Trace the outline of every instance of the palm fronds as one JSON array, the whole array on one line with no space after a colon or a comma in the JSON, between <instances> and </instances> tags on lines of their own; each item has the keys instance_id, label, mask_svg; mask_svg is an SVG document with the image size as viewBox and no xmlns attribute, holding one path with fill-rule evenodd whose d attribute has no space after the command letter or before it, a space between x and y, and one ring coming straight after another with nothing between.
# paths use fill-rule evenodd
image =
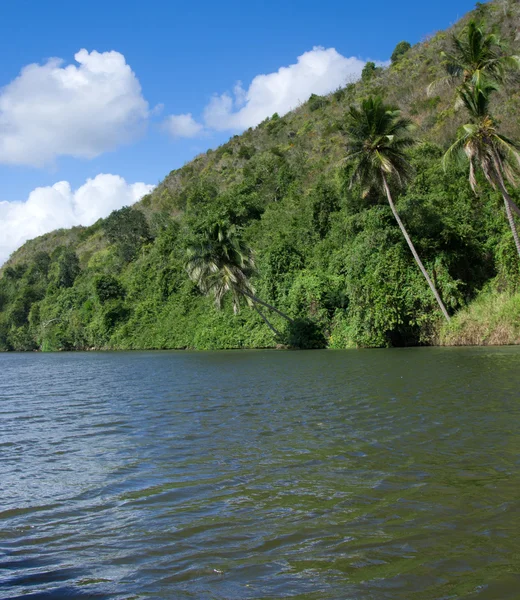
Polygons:
<instances>
[{"instance_id":1,"label":"palm fronds","mask_svg":"<svg viewBox=\"0 0 520 600\"><path fill-rule=\"evenodd\" d=\"M475 86L480 86L487 82L503 83L512 74L520 70L520 57L509 53L506 45L494 32L487 32L472 19L459 36L453 35L451 42L451 50L440 53L447 75L431 83L427 89L428 95L432 95L438 87L456 83L471 84Z\"/></svg>"},{"instance_id":2,"label":"palm fronds","mask_svg":"<svg viewBox=\"0 0 520 600\"><path fill-rule=\"evenodd\" d=\"M194 281L202 292L214 296L217 307L221 307L224 296L230 292L232 296L233 308L235 313L239 312L241 299L245 299L250 306L251 300L242 292L246 291L254 295L254 289L249 280L255 268L254 256L250 248L241 241L234 226L225 226L218 224L206 230L200 235L199 240L187 247L187 254L186 269L190 278Z\"/></svg>"},{"instance_id":3,"label":"palm fronds","mask_svg":"<svg viewBox=\"0 0 520 600\"><path fill-rule=\"evenodd\" d=\"M413 172L404 152L408 148L416 143L411 134L413 126L410 120L400 116L400 111L392 107L385 105L380 97L370 97L362 102L360 108L351 107L347 114L346 125L347 143L345 160L355 163L351 184L360 183L364 197L374 188L384 190L382 172L402 186L409 179Z\"/></svg>"}]
</instances>

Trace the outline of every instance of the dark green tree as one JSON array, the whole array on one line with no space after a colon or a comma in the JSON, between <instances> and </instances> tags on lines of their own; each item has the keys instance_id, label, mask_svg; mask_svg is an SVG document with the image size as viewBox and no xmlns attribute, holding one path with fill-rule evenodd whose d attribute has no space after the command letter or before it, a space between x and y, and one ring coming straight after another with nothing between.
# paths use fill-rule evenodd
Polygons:
<instances>
[{"instance_id":1,"label":"dark green tree","mask_svg":"<svg viewBox=\"0 0 520 600\"><path fill-rule=\"evenodd\" d=\"M49 281L59 288L67 288L72 287L76 278L80 272L79 260L74 250L70 247L60 246L52 253L52 263L49 272Z\"/></svg>"},{"instance_id":2,"label":"dark green tree","mask_svg":"<svg viewBox=\"0 0 520 600\"><path fill-rule=\"evenodd\" d=\"M51 262L51 258L48 253L43 251L38 251L34 256L32 260L31 269L33 275L39 276L46 277L49 271L50 266Z\"/></svg>"},{"instance_id":3,"label":"dark green tree","mask_svg":"<svg viewBox=\"0 0 520 600\"><path fill-rule=\"evenodd\" d=\"M136 209L129 207L124 207L120 209L112 212L103 223L103 228L110 243L115 244L122 259L127 263L132 260L143 243L151 241L151 237L149 228L146 218L142 212Z\"/></svg>"},{"instance_id":4,"label":"dark green tree","mask_svg":"<svg viewBox=\"0 0 520 600\"><path fill-rule=\"evenodd\" d=\"M374 75L379 71L382 69L376 67L375 63L371 61L368 61L363 68L361 75L361 77L362 81L366 83L371 80Z\"/></svg>"},{"instance_id":5,"label":"dark green tree","mask_svg":"<svg viewBox=\"0 0 520 600\"><path fill-rule=\"evenodd\" d=\"M399 59L411 49L411 44L406 41L400 41L396 46L391 56L391 62L392 64L396 63Z\"/></svg>"},{"instance_id":6,"label":"dark green tree","mask_svg":"<svg viewBox=\"0 0 520 600\"><path fill-rule=\"evenodd\" d=\"M322 240L326 236L330 228L331 215L335 212L339 210L339 199L334 189L326 182L325 178L321 178L312 193L312 201L313 225L316 232Z\"/></svg>"},{"instance_id":7,"label":"dark green tree","mask_svg":"<svg viewBox=\"0 0 520 600\"><path fill-rule=\"evenodd\" d=\"M118 279L111 275L99 275L94 281L94 287L98 298L101 303L103 303L109 300L124 298L125 294L124 288L121 284Z\"/></svg>"}]
</instances>

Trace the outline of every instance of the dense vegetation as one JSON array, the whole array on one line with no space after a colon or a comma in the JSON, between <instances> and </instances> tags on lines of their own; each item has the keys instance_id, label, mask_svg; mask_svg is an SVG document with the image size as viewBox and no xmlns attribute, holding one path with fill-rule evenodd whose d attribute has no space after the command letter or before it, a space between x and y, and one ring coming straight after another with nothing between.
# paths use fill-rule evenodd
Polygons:
<instances>
[{"instance_id":1,"label":"dense vegetation","mask_svg":"<svg viewBox=\"0 0 520 600\"><path fill-rule=\"evenodd\" d=\"M2 267L0 283L0 350L116 348L217 348L270 347L279 343L303 347L389 346L398 345L516 340L475 324L475 315L496 314L481 306L520 306L515 296L519 279L519 261L512 229L504 211L503 193L489 185L482 170L476 170L470 183L467 163L442 159L471 115L460 102L461 86L446 84L446 68L452 48L452 36L467 30L469 15L449 32L439 32L415 47L401 41L392 55L392 64L383 70L368 62L360 81L324 97L312 96L308 102L283 117L276 115L168 175L154 191L131 208L123 208L90 227L57 231L28 242ZM401 119L414 123L415 144L404 149L408 180L405 186L390 177L388 193L430 280L431 286L417 265L384 190L374 185L367 189L348 156L352 143L352 115L370 98L380 98L385 106L399 106ZM486 92L487 110L508 138L520 140L520 87L514 78L504 77ZM503 0L478 6L471 16L486 30L495 29L512 53L519 54L520 5L514 1ZM202 281L200 257L210 257L228 280L219 279L218 298L222 310L215 307L216 283ZM226 273L222 257L232 253L244 275ZM453 322L446 326L432 289L436 289ZM214 245L231 233L233 238L227 250ZM519 203L518 189L508 183L509 198ZM472 331L486 330L482 335L466 335L465 323L472 323ZM520 310L509 311L517 319Z\"/></svg>"}]
</instances>

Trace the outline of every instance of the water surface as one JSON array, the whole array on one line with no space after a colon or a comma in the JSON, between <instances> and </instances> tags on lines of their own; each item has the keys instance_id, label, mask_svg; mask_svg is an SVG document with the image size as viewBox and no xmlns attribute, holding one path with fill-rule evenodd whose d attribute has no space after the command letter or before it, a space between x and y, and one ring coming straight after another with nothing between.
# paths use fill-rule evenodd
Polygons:
<instances>
[{"instance_id":1,"label":"water surface","mask_svg":"<svg viewBox=\"0 0 520 600\"><path fill-rule=\"evenodd\" d=\"M202 353L177 352L24 354L0 354L0 599L127 599L148 598L214 600L294 598L304 600L431 600L435 599L518 600L520 587L520 348L487 348L288 352L265 351Z\"/></svg>"}]
</instances>

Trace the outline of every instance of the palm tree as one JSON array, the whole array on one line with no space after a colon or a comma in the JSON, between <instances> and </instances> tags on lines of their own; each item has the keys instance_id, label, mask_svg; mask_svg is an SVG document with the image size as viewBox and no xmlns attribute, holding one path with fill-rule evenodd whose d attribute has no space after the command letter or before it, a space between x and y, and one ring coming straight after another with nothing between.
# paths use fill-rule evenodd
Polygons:
<instances>
[{"instance_id":1,"label":"palm tree","mask_svg":"<svg viewBox=\"0 0 520 600\"><path fill-rule=\"evenodd\" d=\"M505 184L505 179L514 186L517 181L517 175L520 170L520 145L499 132L496 124L489 111L489 104L490 94L497 89L495 84L481 80L478 84L464 84L459 90L459 95L471 118L471 122L464 125L459 129L457 139L444 155L443 161L445 168L450 161L468 158L470 167L469 176L470 184L473 190L477 189L476 171L479 167L487 180L494 189L498 188L502 195L508 220L519 256L520 256L520 243L512 211L520 213L518 208L511 198Z\"/></svg>"},{"instance_id":2,"label":"palm tree","mask_svg":"<svg viewBox=\"0 0 520 600\"><path fill-rule=\"evenodd\" d=\"M484 78L490 81L502 82L506 77L508 71L518 70L520 66L520 57L508 54L506 46L496 34L486 32L472 19L465 28L459 37L454 35L452 39L452 47L451 51L441 53L448 76L431 84L428 88L429 94L441 83L448 83L457 81L466 84L470 82L478 85Z\"/></svg>"},{"instance_id":3,"label":"palm tree","mask_svg":"<svg viewBox=\"0 0 520 600\"><path fill-rule=\"evenodd\" d=\"M400 116L400 111L390 106L385 105L380 97L370 97L362 102L360 109L352 106L347 116L347 132L348 140L346 160L352 162L355 166L351 180L351 186L356 182L361 184L364 197L374 188L384 191L393 214L405 239L445 318L449 323L450 317L409 236L398 214L393 201L388 181L391 177L396 185L402 185L411 175L412 170L404 151L415 144L415 140L410 136L411 122Z\"/></svg>"},{"instance_id":4,"label":"palm tree","mask_svg":"<svg viewBox=\"0 0 520 600\"><path fill-rule=\"evenodd\" d=\"M253 252L239 237L234 226L216 224L203 232L198 242L188 246L186 268L189 276L198 286L202 293L214 296L217 308L221 309L223 298L227 293L231 293L234 313L239 313L241 301L245 300L248 306L256 311L273 332L280 337L280 332L275 328L261 310L258 305L268 308L293 323L292 319L278 309L257 297L254 289L249 279L255 270L255 264Z\"/></svg>"}]
</instances>

